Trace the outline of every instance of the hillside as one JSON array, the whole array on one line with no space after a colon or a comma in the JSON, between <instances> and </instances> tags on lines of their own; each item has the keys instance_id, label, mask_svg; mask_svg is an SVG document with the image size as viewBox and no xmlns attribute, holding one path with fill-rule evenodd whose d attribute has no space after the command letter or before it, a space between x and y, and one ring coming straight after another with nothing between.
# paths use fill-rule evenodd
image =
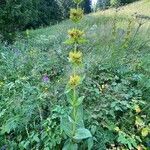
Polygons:
<instances>
[{"instance_id":1,"label":"hillside","mask_svg":"<svg viewBox=\"0 0 150 150\"><path fill-rule=\"evenodd\" d=\"M149 29L150 19L150 8L149 10L150 5L150 1L148 0L143 0L138 2L137 2L129 4L130 5L124 6L119 8L117 14L115 9L109 9L105 11L101 11L87 15L80 25L82 29L88 30L92 28L93 26L97 25L98 28L101 28L103 25L108 26L110 25L110 21L111 23L116 15L118 27L121 26L127 27L127 18L135 19L135 15L139 16L138 17L137 22L139 21L143 21L144 25L144 27L142 30L144 29L147 34L148 35L150 31L147 29ZM59 37L60 32L61 34L60 38L64 39L62 37L63 35L65 39L66 37L66 32L68 28L72 26L72 25L70 21L63 21L63 22L57 25L41 29L30 31L31 37L40 38L40 36L48 37L52 40L54 38ZM43 38L43 40L46 40L46 39ZM135 26L137 25L135 22ZM36 40L35 38L34 40ZM48 38L47 40L48 41Z\"/></svg>"},{"instance_id":2,"label":"hillside","mask_svg":"<svg viewBox=\"0 0 150 150\"><path fill-rule=\"evenodd\" d=\"M140 0L140 1L129 4L125 6L119 7L119 14L124 15L128 15L130 16L134 14L135 13L140 14L138 15L150 16L150 9L149 11L150 5L150 1L148 0ZM116 9L109 9L103 12L98 12L93 15L100 15L104 13L104 14L108 15L112 15L115 10Z\"/></svg>"},{"instance_id":3,"label":"hillside","mask_svg":"<svg viewBox=\"0 0 150 150\"><path fill-rule=\"evenodd\" d=\"M104 49L112 44L112 37L110 36L113 32L113 28L117 28L114 30L118 30L119 34L124 34L128 28L132 28L133 29L132 34L136 33L134 32L140 32L135 34L137 34L137 40L141 40L139 39L142 38L142 43L145 39L147 41L146 43L147 47L149 44L149 40L150 32L149 27L150 29L150 21L148 17L150 13L150 10L148 9L150 5L150 1L146 0L145 0L133 3L126 6L120 7L118 13L117 11L117 14L115 9L109 9L105 11L102 11L88 15L87 15L79 26L84 30L87 31L87 37L92 43L89 42L85 47L89 52L90 50L89 56L86 53L87 57L87 61L89 61L89 58L92 54L94 61L96 60L95 56L95 52L99 51L100 57L98 54L98 59L103 58L103 53ZM28 33L30 37L28 42L30 46L39 49L48 50L51 52L51 56L54 52L56 54L53 55L60 53L61 57L63 57L67 51L65 47L64 41L67 39L67 34L68 29L75 25L71 23L71 22L67 20L57 25L45 28L43 28L36 30L32 30ZM129 27L129 20L132 20L132 27ZM135 20L135 12L138 17ZM141 27L138 27L140 23L141 23ZM112 27L114 26L114 23L116 27ZM120 36L124 36L122 35L117 35ZM142 17L140 16L143 15ZM145 48L148 49L150 48Z\"/></svg>"}]
</instances>

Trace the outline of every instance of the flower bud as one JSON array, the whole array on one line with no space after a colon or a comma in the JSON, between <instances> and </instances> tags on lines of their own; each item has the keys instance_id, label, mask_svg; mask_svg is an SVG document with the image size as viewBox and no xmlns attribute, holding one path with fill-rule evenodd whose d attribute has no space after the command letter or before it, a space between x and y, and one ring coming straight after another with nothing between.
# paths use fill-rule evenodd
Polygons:
<instances>
[{"instance_id":1,"label":"flower bud","mask_svg":"<svg viewBox=\"0 0 150 150\"><path fill-rule=\"evenodd\" d=\"M80 65L82 62L82 52L79 51L75 52L77 51L73 52L70 52L69 55L69 61L74 64L76 65Z\"/></svg>"},{"instance_id":2,"label":"flower bud","mask_svg":"<svg viewBox=\"0 0 150 150\"><path fill-rule=\"evenodd\" d=\"M70 12L70 19L74 22L78 22L82 19L83 15L83 10L80 8L76 8L78 9L71 9Z\"/></svg>"},{"instance_id":3,"label":"flower bud","mask_svg":"<svg viewBox=\"0 0 150 150\"><path fill-rule=\"evenodd\" d=\"M76 75L72 75L71 77L70 75L69 85L72 87L70 88L74 88L79 85L81 80L80 76Z\"/></svg>"},{"instance_id":4,"label":"flower bud","mask_svg":"<svg viewBox=\"0 0 150 150\"><path fill-rule=\"evenodd\" d=\"M68 33L71 39L72 39L76 42L78 42L78 39L79 41L82 36L83 36L84 32L78 29L72 28L74 29L69 30Z\"/></svg>"}]
</instances>

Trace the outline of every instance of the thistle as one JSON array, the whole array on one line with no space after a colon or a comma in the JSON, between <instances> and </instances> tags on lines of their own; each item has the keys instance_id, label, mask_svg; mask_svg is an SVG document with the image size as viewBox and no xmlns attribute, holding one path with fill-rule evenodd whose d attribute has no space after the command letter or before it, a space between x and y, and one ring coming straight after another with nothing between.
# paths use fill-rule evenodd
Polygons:
<instances>
[{"instance_id":1,"label":"thistle","mask_svg":"<svg viewBox=\"0 0 150 150\"><path fill-rule=\"evenodd\" d=\"M83 77L78 72L79 66L82 64L83 56L82 52L78 50L78 46L86 41L86 39L84 37L84 31L81 30L76 27L76 28L71 29L68 31L69 39L64 43L69 44L70 44L74 47L72 51L70 51L69 56L69 62L71 63L72 71L70 78L66 87L66 91L65 92L67 96L67 99L70 105L71 110L67 117L63 117L61 120L61 126L64 132L68 137L68 139L64 145L64 148L62 149L69 150L77 150L79 147L79 142L80 144L83 139L88 139L92 140L92 136L89 130L85 129L84 125L83 116L83 110L82 105L84 98L84 96L80 97L78 95L79 93L78 88L81 83L82 83ZM83 1L81 0L74 0L75 4L76 2L77 8L75 9L71 9L70 14L70 19L75 23L77 23L82 19L83 15L83 11L80 7L79 9L79 4Z\"/></svg>"}]
</instances>

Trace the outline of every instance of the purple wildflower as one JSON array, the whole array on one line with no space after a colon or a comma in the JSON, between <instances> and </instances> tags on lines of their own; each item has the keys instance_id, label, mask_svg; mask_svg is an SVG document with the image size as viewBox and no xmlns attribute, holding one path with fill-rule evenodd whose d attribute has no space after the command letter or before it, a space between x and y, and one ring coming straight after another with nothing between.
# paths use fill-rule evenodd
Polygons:
<instances>
[{"instance_id":1,"label":"purple wildflower","mask_svg":"<svg viewBox=\"0 0 150 150\"><path fill-rule=\"evenodd\" d=\"M49 77L46 75L44 75L42 79L44 83L45 81L45 83L49 82Z\"/></svg>"}]
</instances>

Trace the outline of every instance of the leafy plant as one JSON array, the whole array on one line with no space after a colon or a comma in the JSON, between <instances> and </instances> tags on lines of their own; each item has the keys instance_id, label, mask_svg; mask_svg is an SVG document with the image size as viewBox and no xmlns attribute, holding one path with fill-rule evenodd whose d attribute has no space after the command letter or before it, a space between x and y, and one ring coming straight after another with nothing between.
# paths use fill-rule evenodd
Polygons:
<instances>
[{"instance_id":1,"label":"leafy plant","mask_svg":"<svg viewBox=\"0 0 150 150\"><path fill-rule=\"evenodd\" d=\"M78 148L78 142L79 144L82 140L93 137L88 129L85 129L83 121L83 111L82 104L85 96L79 97L77 91L78 86L82 83L82 81L84 78L78 75L78 69L82 64L82 52L79 51L79 44L82 44L85 40L83 37L84 32L76 28L74 28L70 30L68 32L70 39L65 42L74 46L73 49L74 50L69 53L69 61L72 65L72 74L70 77L70 79L67 85L65 93L67 94L67 99L70 105L70 111L69 115L64 118L62 118L61 125L61 126L65 133L69 138L65 143L63 149L64 150L77 150ZM79 9L79 5L81 2L81 0L74 0L75 4L76 2L77 8L75 9L71 9L70 15L70 19L74 22L78 22L82 19L83 15L83 11L80 7ZM91 145L90 148L91 150Z\"/></svg>"}]
</instances>

